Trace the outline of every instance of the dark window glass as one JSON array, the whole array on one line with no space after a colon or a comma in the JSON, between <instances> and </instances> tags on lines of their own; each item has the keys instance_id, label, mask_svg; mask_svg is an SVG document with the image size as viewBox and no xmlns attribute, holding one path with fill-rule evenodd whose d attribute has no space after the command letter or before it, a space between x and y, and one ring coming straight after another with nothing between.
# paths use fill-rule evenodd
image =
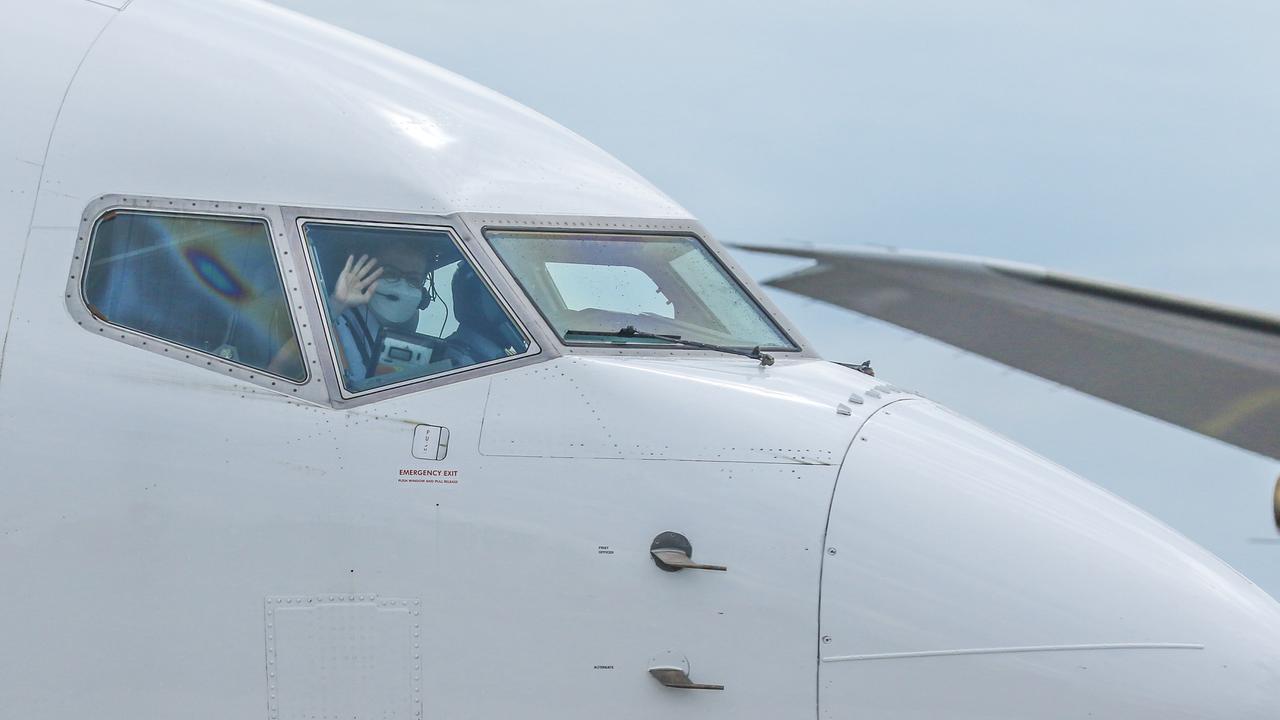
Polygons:
<instances>
[{"instance_id":1,"label":"dark window glass","mask_svg":"<svg viewBox=\"0 0 1280 720\"><path fill-rule=\"evenodd\" d=\"M92 237L83 284L84 298L90 310L104 321L299 382L306 377L266 223L260 220L116 211L99 220Z\"/></svg>"}]
</instances>

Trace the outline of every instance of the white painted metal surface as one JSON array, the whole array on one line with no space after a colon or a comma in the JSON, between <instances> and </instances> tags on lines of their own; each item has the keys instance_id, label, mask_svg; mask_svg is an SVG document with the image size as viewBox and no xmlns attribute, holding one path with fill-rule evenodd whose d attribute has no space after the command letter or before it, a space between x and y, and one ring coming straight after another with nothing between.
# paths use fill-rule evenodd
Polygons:
<instances>
[{"instance_id":1,"label":"white painted metal surface","mask_svg":"<svg viewBox=\"0 0 1280 720\"><path fill-rule=\"evenodd\" d=\"M673 348L562 347L495 261L480 231L490 225L703 233L681 208L601 151L530 111L427 64L297 16L255 3L137 0L118 12L102 4L67 1L6 6L0 48L25 62L3 65L5 88L23 88L27 111L4 115L17 162L0 161L6 201L0 277L13 301L0 377L0 717L42 718L505 717L548 718L937 717L1027 717L1090 710L1098 717L1261 717L1257 698L1280 691L1278 606L1199 549L1097 489L864 374L814 359L807 345L768 368L747 358ZM308 361L332 364L293 219L304 211L359 220L454 224L478 264L541 346L540 354L370 396L362 406L345 405L331 368L312 376L319 389L298 394L237 372L234 362L179 362L142 336L90 324L75 279L82 226L98 196L142 194L205 203L260 202L282 267ZM728 569L662 571L648 553L662 531L683 533L697 561ZM663 688L648 670L673 666L724 691Z\"/></svg>"},{"instance_id":2,"label":"white painted metal surface","mask_svg":"<svg viewBox=\"0 0 1280 720\"><path fill-rule=\"evenodd\" d=\"M370 717L391 720L414 720L422 716L422 669L423 639L421 629L422 600L415 598L382 598L375 595L328 595L268 598L266 602L267 665L268 669L268 716L274 720L304 720L315 717Z\"/></svg>"},{"instance_id":3,"label":"white painted metal surface","mask_svg":"<svg viewBox=\"0 0 1280 720\"><path fill-rule=\"evenodd\" d=\"M245 199L276 204L392 210L439 214L462 211L625 216L688 217L688 213L625 166L575 134L502 96L425 62L357 36L265 4L239 1L139 0L118 14L85 62L67 99L50 149L37 225L64 224L94 197L108 192L215 199ZM28 2L23 12L46 13Z\"/></svg>"},{"instance_id":4,"label":"white painted metal surface","mask_svg":"<svg viewBox=\"0 0 1280 720\"><path fill-rule=\"evenodd\" d=\"M854 419L839 416L836 409L861 382L850 382L847 369L822 361L788 362L766 370L754 362L730 361L690 364L687 359L571 357L558 364L494 377L479 450L489 456L583 458L827 465L838 466ZM538 422L529 409L540 408L548 397L558 398L554 422ZM666 395L646 392L654 383L678 385L678 403ZM671 433L669 424L673 415L698 432ZM751 397L752 413L726 412Z\"/></svg>"},{"instance_id":5,"label":"white painted metal surface","mask_svg":"<svg viewBox=\"0 0 1280 720\"><path fill-rule=\"evenodd\" d=\"M853 708L877 717L932 718L943 708L953 718L1202 717L1273 718L1280 650L1273 641L1280 629L1274 601L1238 573L1159 522L1090 483L926 401L910 400L886 406L864 425L843 466L833 502L822 581L821 717L854 717ZM910 677L922 692L904 693L897 679Z\"/></svg>"},{"instance_id":6,"label":"white painted metal surface","mask_svg":"<svg viewBox=\"0 0 1280 720\"><path fill-rule=\"evenodd\" d=\"M33 8L31 3L9 2L2 6L7 30L0 45L0 98L0 129L0 175L3 179L3 190L0 194L0 348L4 345L25 244L44 167L50 135L68 87L88 49L115 13L105 8L91 6L81 0L51 0ZM18 12L35 14L32 23L17 22ZM3 351L0 351L0 369L3 365Z\"/></svg>"}]
</instances>

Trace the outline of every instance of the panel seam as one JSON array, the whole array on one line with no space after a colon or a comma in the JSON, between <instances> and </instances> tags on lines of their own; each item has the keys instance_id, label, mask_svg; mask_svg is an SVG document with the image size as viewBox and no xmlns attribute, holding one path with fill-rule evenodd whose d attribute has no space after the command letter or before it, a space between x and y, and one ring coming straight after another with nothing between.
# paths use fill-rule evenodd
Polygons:
<instances>
[{"instance_id":1,"label":"panel seam","mask_svg":"<svg viewBox=\"0 0 1280 720\"><path fill-rule=\"evenodd\" d=\"M865 654L824 657L821 661L825 663L939 657L1057 652L1136 650L1205 650L1205 645L1196 643L1122 643L1109 643L996 647L988 648L969 648Z\"/></svg>"},{"instance_id":2,"label":"panel seam","mask_svg":"<svg viewBox=\"0 0 1280 720\"><path fill-rule=\"evenodd\" d=\"M819 560L817 615L816 621L817 629L817 662L815 668L815 718L821 718L821 663L828 661L822 657L822 589L827 553L827 542L832 511L838 486L845 464L851 454L854 444L870 420L886 408L900 402L921 399L914 396L908 396L895 399L878 407L864 418L852 435L837 467L836 475L832 485L825 522L823 528Z\"/></svg>"},{"instance_id":3,"label":"panel seam","mask_svg":"<svg viewBox=\"0 0 1280 720\"><path fill-rule=\"evenodd\" d=\"M76 80L88 57L102 36L119 14L118 9L102 26L87 46L66 85L52 123L41 160L39 173L27 231L24 238L8 314L5 324L5 331L3 339L0 343L0 383L2 381L8 342L11 334L19 296L26 255L30 244L30 238L40 200L49 152L67 99Z\"/></svg>"}]
</instances>

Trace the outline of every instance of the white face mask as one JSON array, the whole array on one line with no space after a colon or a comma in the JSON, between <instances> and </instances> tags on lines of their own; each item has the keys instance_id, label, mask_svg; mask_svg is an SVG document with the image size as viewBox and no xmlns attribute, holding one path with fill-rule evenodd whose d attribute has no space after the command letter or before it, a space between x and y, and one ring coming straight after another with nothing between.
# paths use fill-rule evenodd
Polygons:
<instances>
[{"instance_id":1,"label":"white face mask","mask_svg":"<svg viewBox=\"0 0 1280 720\"><path fill-rule=\"evenodd\" d=\"M406 280L398 279L392 281L380 280L373 296L368 303L371 310L381 321L391 324L398 324L408 321L418 311L422 296L422 288L415 287Z\"/></svg>"}]
</instances>

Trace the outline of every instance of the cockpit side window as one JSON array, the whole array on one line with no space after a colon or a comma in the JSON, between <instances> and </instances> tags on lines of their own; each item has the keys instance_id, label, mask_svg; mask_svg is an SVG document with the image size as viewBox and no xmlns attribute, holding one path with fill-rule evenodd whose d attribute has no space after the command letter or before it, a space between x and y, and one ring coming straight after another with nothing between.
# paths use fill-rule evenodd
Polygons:
<instances>
[{"instance_id":1,"label":"cockpit side window","mask_svg":"<svg viewBox=\"0 0 1280 720\"><path fill-rule=\"evenodd\" d=\"M259 219L113 210L99 219L92 233L81 288L86 306L99 320L298 383L308 376L297 351L298 343L266 222Z\"/></svg>"},{"instance_id":2,"label":"cockpit side window","mask_svg":"<svg viewBox=\"0 0 1280 720\"><path fill-rule=\"evenodd\" d=\"M347 392L358 393L446 373L461 368L486 364L526 353L530 343L447 231L427 228L307 221L301 226L326 315L338 370Z\"/></svg>"}]
</instances>

